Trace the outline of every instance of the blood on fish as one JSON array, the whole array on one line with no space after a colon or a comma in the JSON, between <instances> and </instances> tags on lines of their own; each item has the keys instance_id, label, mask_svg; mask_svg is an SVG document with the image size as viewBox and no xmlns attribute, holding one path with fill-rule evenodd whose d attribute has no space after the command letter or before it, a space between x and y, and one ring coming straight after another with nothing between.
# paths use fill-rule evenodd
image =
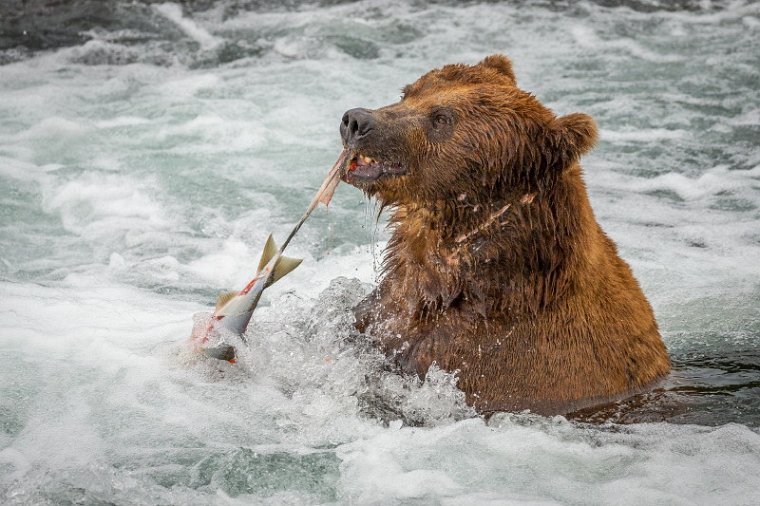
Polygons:
<instances>
[{"instance_id":1,"label":"blood on fish","mask_svg":"<svg viewBox=\"0 0 760 506\"><path fill-rule=\"evenodd\" d=\"M344 149L330 171L301 219L294 228L279 250L270 234L259 264L259 270L254 278L239 292L227 292L219 296L214 314L209 318L205 326L205 332L202 334L194 328L191 338L193 350L203 352L210 357L227 361L232 364L236 364L235 351L231 345L208 348L209 336L219 329L233 330L241 336L248 324L263 289L298 266L302 260L288 258L282 255L283 250L313 210L321 203L328 205L339 183L350 151ZM358 167L355 160L351 162L349 170L354 170ZM232 320L222 321L226 316L233 316ZM245 300L255 287L256 292ZM231 322L232 327L224 325ZM249 305L241 308L241 304Z\"/></svg>"},{"instance_id":2,"label":"blood on fish","mask_svg":"<svg viewBox=\"0 0 760 506\"><path fill-rule=\"evenodd\" d=\"M245 286L243 290L241 290L240 295L244 295L248 293L252 288L258 280L260 276L256 276ZM268 269L265 273L265 274L268 273Z\"/></svg>"}]
</instances>

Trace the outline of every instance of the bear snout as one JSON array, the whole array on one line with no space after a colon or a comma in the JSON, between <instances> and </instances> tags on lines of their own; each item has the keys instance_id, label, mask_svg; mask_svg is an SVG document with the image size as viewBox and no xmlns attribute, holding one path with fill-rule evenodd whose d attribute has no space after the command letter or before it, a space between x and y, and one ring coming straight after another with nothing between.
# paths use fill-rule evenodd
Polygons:
<instances>
[{"instance_id":1,"label":"bear snout","mask_svg":"<svg viewBox=\"0 0 760 506\"><path fill-rule=\"evenodd\" d=\"M369 135L375 127L376 121L371 111L363 108L354 108L345 112L342 119L340 127L340 133L344 144L350 148L355 148L357 143Z\"/></svg>"}]
</instances>

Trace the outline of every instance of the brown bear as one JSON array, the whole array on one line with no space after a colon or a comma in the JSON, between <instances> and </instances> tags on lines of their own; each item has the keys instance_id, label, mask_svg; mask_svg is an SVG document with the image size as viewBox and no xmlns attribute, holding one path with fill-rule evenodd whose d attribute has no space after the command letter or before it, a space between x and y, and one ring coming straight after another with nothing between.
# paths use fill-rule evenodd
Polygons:
<instances>
[{"instance_id":1,"label":"brown bear","mask_svg":"<svg viewBox=\"0 0 760 506\"><path fill-rule=\"evenodd\" d=\"M377 198L382 207L392 209L392 235L386 250L381 283L356 309L357 329L376 338L384 351L402 371L424 376L433 362L446 371L456 372L468 403L482 413L529 409L540 414L560 414L622 398L647 388L667 374L671 365L651 308L630 269L593 216L578 159L596 144L597 129L592 118L581 112L558 117L529 93L518 88L509 58L493 54L474 66L455 64L432 70L404 89L400 102L376 110L354 109L345 112L340 127L342 139L352 161L343 179Z\"/></svg>"}]
</instances>

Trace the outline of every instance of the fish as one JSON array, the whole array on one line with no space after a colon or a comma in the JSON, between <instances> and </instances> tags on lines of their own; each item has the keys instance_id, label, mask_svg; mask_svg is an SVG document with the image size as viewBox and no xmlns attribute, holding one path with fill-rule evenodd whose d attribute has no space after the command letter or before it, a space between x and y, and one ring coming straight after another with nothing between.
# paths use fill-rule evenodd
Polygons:
<instances>
[{"instance_id":1,"label":"fish","mask_svg":"<svg viewBox=\"0 0 760 506\"><path fill-rule=\"evenodd\" d=\"M278 248L271 234L267 240L259 262L256 274L242 290L224 292L219 295L214 311L208 319L197 322L190 337L193 350L215 359L223 360L232 363L236 363L236 353L233 346L225 344L213 347L207 346L223 330L238 335L245 341L244 334L264 290L299 266L303 260L282 256L282 248Z\"/></svg>"},{"instance_id":2,"label":"fish","mask_svg":"<svg viewBox=\"0 0 760 506\"><path fill-rule=\"evenodd\" d=\"M245 342L244 334L265 288L277 281L297 267L303 260L287 257L282 254L287 246L309 216L319 204L329 205L338 186L349 165L349 151L344 148L303 215L292 230L281 247L277 247L271 234L267 240L254 278L240 291L223 292L219 295L214 312L208 318L197 321L194 325L190 340L193 350L215 359L236 363L237 355L234 347L225 343L214 347L208 346L222 330L236 334Z\"/></svg>"}]
</instances>

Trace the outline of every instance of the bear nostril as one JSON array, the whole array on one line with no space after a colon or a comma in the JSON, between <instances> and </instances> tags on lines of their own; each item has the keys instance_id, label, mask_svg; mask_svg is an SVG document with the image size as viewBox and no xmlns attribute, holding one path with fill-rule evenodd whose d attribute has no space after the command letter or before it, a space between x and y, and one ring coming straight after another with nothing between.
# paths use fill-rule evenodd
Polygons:
<instances>
[{"instance_id":1,"label":"bear nostril","mask_svg":"<svg viewBox=\"0 0 760 506\"><path fill-rule=\"evenodd\" d=\"M345 142L351 144L363 138L373 130L375 125L375 121L372 112L366 109L357 108L349 110L343 115L340 130L343 138Z\"/></svg>"},{"instance_id":2,"label":"bear nostril","mask_svg":"<svg viewBox=\"0 0 760 506\"><path fill-rule=\"evenodd\" d=\"M360 137L362 137L368 134L373 128L373 124L371 123L365 123L361 124L357 123L357 132Z\"/></svg>"}]
</instances>

